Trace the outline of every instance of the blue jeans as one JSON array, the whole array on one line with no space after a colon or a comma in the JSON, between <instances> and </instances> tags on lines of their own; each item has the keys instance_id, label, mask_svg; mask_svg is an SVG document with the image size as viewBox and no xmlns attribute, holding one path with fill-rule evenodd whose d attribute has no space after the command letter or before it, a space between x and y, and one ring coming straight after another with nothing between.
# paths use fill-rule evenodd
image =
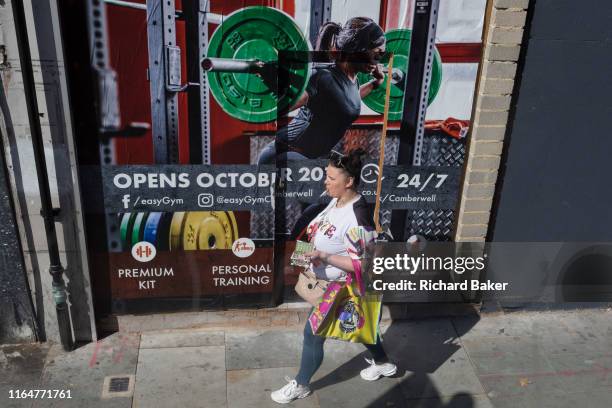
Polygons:
<instances>
[{"instance_id":1,"label":"blue jeans","mask_svg":"<svg viewBox=\"0 0 612 408\"><path fill-rule=\"evenodd\" d=\"M295 379L298 384L305 386L309 384L311 379L322 363L324 355L324 343L327 338L314 335L307 319L304 329L304 337L302 354L300 368L298 373ZM388 361L387 355L383 348L380 336L378 336L377 343L373 345L368 344L364 344L371 354L375 362L380 364Z\"/></svg>"}]
</instances>

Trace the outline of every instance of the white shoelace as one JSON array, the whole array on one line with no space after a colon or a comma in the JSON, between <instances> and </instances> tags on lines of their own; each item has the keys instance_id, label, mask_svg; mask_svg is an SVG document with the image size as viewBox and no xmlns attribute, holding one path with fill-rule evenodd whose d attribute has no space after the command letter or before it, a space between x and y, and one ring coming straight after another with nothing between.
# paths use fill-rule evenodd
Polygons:
<instances>
[{"instance_id":1,"label":"white shoelace","mask_svg":"<svg viewBox=\"0 0 612 408\"><path fill-rule=\"evenodd\" d=\"M289 383L284 387L283 388L283 393L285 396L289 396L297 386L297 383L295 379L291 379L290 377L286 376L285 375L285 380Z\"/></svg>"},{"instance_id":2,"label":"white shoelace","mask_svg":"<svg viewBox=\"0 0 612 408\"><path fill-rule=\"evenodd\" d=\"M372 359L365 358L366 362L370 364L372 366L376 366L376 364L374 360Z\"/></svg>"}]
</instances>

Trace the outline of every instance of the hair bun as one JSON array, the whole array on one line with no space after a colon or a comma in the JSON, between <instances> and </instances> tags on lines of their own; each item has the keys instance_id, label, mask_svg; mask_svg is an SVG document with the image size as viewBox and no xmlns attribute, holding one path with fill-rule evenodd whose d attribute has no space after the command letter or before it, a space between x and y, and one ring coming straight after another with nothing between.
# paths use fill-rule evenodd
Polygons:
<instances>
[{"instance_id":1,"label":"hair bun","mask_svg":"<svg viewBox=\"0 0 612 408\"><path fill-rule=\"evenodd\" d=\"M347 161L354 165L356 167L361 167L361 163L366 156L367 156L367 152L364 149L360 148L356 148L358 149L351 150L347 155Z\"/></svg>"},{"instance_id":2,"label":"hair bun","mask_svg":"<svg viewBox=\"0 0 612 408\"><path fill-rule=\"evenodd\" d=\"M367 152L361 148L357 148L347 153L345 157L345 168L348 173L355 178L355 185L359 184L363 162L363 159L367 156Z\"/></svg>"},{"instance_id":3,"label":"hair bun","mask_svg":"<svg viewBox=\"0 0 612 408\"><path fill-rule=\"evenodd\" d=\"M355 149L350 151L348 154L350 156L355 156L361 159L363 159L366 155L367 157L367 153L363 148L359 147Z\"/></svg>"}]
</instances>

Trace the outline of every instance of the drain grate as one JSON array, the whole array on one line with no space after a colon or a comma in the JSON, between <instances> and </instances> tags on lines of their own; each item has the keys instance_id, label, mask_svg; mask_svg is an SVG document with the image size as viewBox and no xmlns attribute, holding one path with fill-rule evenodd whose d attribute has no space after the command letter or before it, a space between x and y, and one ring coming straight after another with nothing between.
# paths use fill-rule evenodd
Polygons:
<instances>
[{"instance_id":1,"label":"drain grate","mask_svg":"<svg viewBox=\"0 0 612 408\"><path fill-rule=\"evenodd\" d=\"M102 393L102 398L126 397L130 397L133 395L134 387L134 375L129 375L119 375L109 376L105 377L104 382Z\"/></svg>"},{"instance_id":2,"label":"drain grate","mask_svg":"<svg viewBox=\"0 0 612 408\"><path fill-rule=\"evenodd\" d=\"M108 390L112 393L117 392L124 392L128 390L129 388L130 377L117 377L115 378L111 378Z\"/></svg>"}]
</instances>

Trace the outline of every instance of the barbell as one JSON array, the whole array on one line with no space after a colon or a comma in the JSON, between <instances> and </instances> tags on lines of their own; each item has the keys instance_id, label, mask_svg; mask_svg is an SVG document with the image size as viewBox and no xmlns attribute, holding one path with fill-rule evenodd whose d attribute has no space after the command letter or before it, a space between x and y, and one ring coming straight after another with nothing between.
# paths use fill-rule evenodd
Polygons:
<instances>
[{"instance_id":1,"label":"barbell","mask_svg":"<svg viewBox=\"0 0 612 408\"><path fill-rule=\"evenodd\" d=\"M208 72L221 72L244 73L263 75L269 67L276 65L269 62L265 62L257 59L249 60L230 59L207 57L203 59L201 64L203 69ZM392 71L392 83L398 83L403 80L404 74L400 69L394 68ZM329 68L336 64L333 62L310 62L311 69ZM388 73L388 68L383 66L381 69L383 73Z\"/></svg>"},{"instance_id":2,"label":"barbell","mask_svg":"<svg viewBox=\"0 0 612 408\"><path fill-rule=\"evenodd\" d=\"M393 66L401 71L405 78L408 71L411 36L411 30L405 29L396 29L385 32L387 55L380 61L384 65L388 63L390 53L393 53L394 57ZM389 120L402 120L404 94L404 82L395 83L392 78L389 107ZM432 71L428 99L428 105L433 102L440 89L442 81L442 60L437 48L434 47L434 58L431 67ZM377 113L384 113L385 100L386 80L382 85L368 94L363 100L364 104ZM369 75L361 72L358 76L359 83L363 83L369 80Z\"/></svg>"},{"instance_id":3,"label":"barbell","mask_svg":"<svg viewBox=\"0 0 612 408\"><path fill-rule=\"evenodd\" d=\"M207 54L201 61L202 69L207 72L211 94L226 113L233 117L247 122L262 123L277 120L277 112L284 112L297 103L306 88L312 69L333 66L333 62L308 62L310 47L299 28L290 16L277 9L263 6L253 6L241 9L227 16L210 38ZM410 48L411 30L399 29L387 32L386 56L381 60L382 70L386 75L385 82L363 99L364 104L376 112L383 113L386 82L389 75L386 65L390 53L395 54L394 67L391 74L392 83L389 120L401 120L404 82L408 68L408 53ZM442 65L440 56L436 48L432 68L432 77L429 94L429 104L433 101L440 88L442 76ZM369 74L358 74L360 84L370 80ZM278 62L280 53L297 57L284 59L280 67Z\"/></svg>"}]
</instances>

